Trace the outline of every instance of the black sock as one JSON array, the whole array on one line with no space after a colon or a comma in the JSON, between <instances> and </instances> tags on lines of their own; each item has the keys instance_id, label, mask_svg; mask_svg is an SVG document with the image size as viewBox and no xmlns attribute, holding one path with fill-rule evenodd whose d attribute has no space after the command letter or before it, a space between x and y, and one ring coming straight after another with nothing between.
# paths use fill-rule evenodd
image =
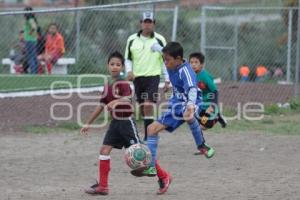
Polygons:
<instances>
[{"instance_id":1,"label":"black sock","mask_svg":"<svg viewBox=\"0 0 300 200\"><path fill-rule=\"evenodd\" d=\"M219 112L218 115L218 122L221 124L222 128L225 128L227 124L226 122L220 114Z\"/></svg>"},{"instance_id":2,"label":"black sock","mask_svg":"<svg viewBox=\"0 0 300 200\"><path fill-rule=\"evenodd\" d=\"M145 130L144 141L148 140L147 139L147 127L155 120L151 119L144 119L144 124Z\"/></svg>"}]
</instances>

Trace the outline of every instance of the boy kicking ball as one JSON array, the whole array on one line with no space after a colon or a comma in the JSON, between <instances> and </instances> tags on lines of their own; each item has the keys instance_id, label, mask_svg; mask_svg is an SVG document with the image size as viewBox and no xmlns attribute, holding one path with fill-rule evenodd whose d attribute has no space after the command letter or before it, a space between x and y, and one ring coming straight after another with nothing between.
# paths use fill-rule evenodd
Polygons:
<instances>
[{"instance_id":1,"label":"boy kicking ball","mask_svg":"<svg viewBox=\"0 0 300 200\"><path fill-rule=\"evenodd\" d=\"M160 131L165 130L171 132L173 131L185 122L187 122L193 136L199 152L209 158L213 156L215 151L205 143L201 128L196 118L198 114L201 103L201 91L197 89L196 80L196 75L189 63L183 60L183 48L178 42L170 42L162 49L165 65L166 65L170 80L173 86L173 95L169 100L169 104L168 111L162 114L162 116L148 127L148 138L147 143L152 155L152 161L149 168L141 172L140 176L152 176L158 174L158 169L156 165L157 159L157 152L159 137L158 135ZM165 177L159 180L160 188L160 195L167 191L172 179L171 175L166 171ZM160 168L159 170L164 170Z\"/></svg>"}]
</instances>

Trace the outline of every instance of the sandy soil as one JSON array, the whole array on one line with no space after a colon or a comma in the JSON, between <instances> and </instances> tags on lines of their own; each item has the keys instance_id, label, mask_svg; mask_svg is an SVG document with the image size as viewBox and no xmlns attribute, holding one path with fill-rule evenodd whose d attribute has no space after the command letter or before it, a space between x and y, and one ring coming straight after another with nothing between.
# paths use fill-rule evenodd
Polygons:
<instances>
[{"instance_id":1,"label":"sandy soil","mask_svg":"<svg viewBox=\"0 0 300 200\"><path fill-rule=\"evenodd\" d=\"M191 135L187 132L187 128L182 128L172 134L162 133L159 148L159 157L162 166L166 168L173 176L174 180L166 194L160 197L155 194L158 187L156 178L137 178L130 175L129 170L122 159L124 151L116 150L112 153L112 166L110 180L110 194L106 197L89 196L83 193L84 188L92 184L97 176L97 166L98 150L103 138L103 131L94 131L87 137L81 136L77 133L64 133L36 134L16 132L10 133L0 133L0 200L14 200L18 199L27 200L62 200L109 199L122 200L144 199L197 200L201 199L218 200L243 200L247 199L274 200L300 200L300 136L279 136L246 132L238 134L206 134L206 139L217 151L216 156L209 160L202 156L193 156L194 146Z\"/></svg>"}]
</instances>

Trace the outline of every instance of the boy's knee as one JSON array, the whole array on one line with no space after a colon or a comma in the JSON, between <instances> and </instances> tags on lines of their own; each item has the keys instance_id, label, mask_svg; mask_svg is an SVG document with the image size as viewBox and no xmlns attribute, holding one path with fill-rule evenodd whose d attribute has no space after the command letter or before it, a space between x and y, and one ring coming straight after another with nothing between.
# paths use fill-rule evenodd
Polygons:
<instances>
[{"instance_id":1,"label":"boy's knee","mask_svg":"<svg viewBox=\"0 0 300 200\"><path fill-rule=\"evenodd\" d=\"M151 123L147 128L147 132L148 136L157 134L157 127L155 123Z\"/></svg>"},{"instance_id":2,"label":"boy's knee","mask_svg":"<svg viewBox=\"0 0 300 200\"><path fill-rule=\"evenodd\" d=\"M109 155L110 153L110 149L105 147L106 146L104 146L100 148L100 155Z\"/></svg>"},{"instance_id":3,"label":"boy's knee","mask_svg":"<svg viewBox=\"0 0 300 200\"><path fill-rule=\"evenodd\" d=\"M186 119L185 121L189 124L193 123L194 119L194 118L190 119Z\"/></svg>"}]
</instances>

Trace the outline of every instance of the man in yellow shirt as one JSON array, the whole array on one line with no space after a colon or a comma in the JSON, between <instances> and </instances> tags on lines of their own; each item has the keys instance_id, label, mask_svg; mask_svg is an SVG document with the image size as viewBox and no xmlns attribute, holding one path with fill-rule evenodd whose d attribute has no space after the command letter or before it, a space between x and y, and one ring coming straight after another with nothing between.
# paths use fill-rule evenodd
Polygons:
<instances>
[{"instance_id":1,"label":"man in yellow shirt","mask_svg":"<svg viewBox=\"0 0 300 200\"><path fill-rule=\"evenodd\" d=\"M136 97L141 109L141 113L144 119L145 133L144 141L148 140L147 139L147 126L153 122L153 104L159 99L158 88L161 74L164 70L165 80L165 85L164 89L166 90L169 83L169 79L166 71L161 53L162 48L166 45L166 41L164 37L154 31L155 24L155 20L152 12L144 12L142 18L140 21L141 29L138 33L133 34L128 38L125 53L125 67L127 74L127 78L134 83Z\"/></svg>"}]
</instances>

